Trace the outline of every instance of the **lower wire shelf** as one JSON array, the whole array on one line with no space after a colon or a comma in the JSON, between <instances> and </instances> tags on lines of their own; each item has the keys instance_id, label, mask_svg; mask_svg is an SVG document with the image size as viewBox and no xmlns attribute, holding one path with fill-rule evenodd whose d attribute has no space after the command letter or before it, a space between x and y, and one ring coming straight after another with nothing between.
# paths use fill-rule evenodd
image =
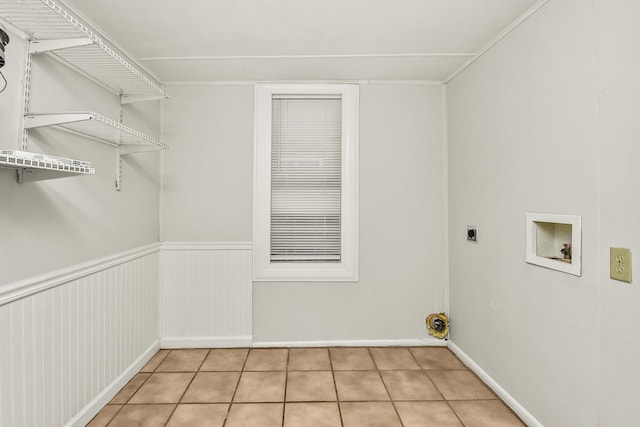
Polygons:
<instances>
[{"instance_id":1,"label":"lower wire shelf","mask_svg":"<svg viewBox=\"0 0 640 427\"><path fill-rule=\"evenodd\" d=\"M89 162L80 160L76 160L16 150L0 150L0 167L17 169L17 177L18 182L25 182L81 175L95 175L95 169L91 167Z\"/></svg>"}]
</instances>

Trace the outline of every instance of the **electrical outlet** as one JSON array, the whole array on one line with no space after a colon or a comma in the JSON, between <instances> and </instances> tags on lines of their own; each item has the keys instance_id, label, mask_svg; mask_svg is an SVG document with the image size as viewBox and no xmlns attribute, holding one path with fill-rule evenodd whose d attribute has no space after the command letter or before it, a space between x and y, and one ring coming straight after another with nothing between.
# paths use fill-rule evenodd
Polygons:
<instances>
[{"instance_id":1,"label":"electrical outlet","mask_svg":"<svg viewBox=\"0 0 640 427\"><path fill-rule=\"evenodd\" d=\"M467 240L473 242L477 242L477 227L473 226L467 226Z\"/></svg>"},{"instance_id":2,"label":"electrical outlet","mask_svg":"<svg viewBox=\"0 0 640 427\"><path fill-rule=\"evenodd\" d=\"M610 247L610 278L616 280L631 283L632 281L632 261L630 249L616 248Z\"/></svg>"}]
</instances>

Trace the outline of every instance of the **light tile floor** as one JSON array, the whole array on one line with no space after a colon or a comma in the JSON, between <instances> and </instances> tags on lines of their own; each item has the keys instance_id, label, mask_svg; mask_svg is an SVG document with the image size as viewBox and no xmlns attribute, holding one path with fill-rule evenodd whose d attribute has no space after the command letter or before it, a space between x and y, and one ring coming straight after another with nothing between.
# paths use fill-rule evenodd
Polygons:
<instances>
[{"instance_id":1,"label":"light tile floor","mask_svg":"<svg viewBox=\"0 0 640 427\"><path fill-rule=\"evenodd\" d=\"M502 427L524 425L508 407L446 348L432 347L386 348L216 349L160 350L147 364L87 426L94 427L154 427L158 426L177 427L407 427Z\"/></svg>"}]
</instances>

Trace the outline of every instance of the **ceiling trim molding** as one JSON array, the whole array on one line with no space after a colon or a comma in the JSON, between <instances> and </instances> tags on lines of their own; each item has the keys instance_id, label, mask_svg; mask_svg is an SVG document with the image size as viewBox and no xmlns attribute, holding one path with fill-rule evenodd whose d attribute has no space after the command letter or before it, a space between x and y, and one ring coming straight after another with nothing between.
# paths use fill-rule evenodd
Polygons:
<instances>
[{"instance_id":1,"label":"ceiling trim molding","mask_svg":"<svg viewBox=\"0 0 640 427\"><path fill-rule=\"evenodd\" d=\"M534 14L549 2L549 0L540 0L536 3L523 14L519 17L511 24L479 50L472 58L451 74L444 80L444 84L447 84L457 77L461 73L489 50L514 30L521 24Z\"/></svg>"},{"instance_id":2,"label":"ceiling trim molding","mask_svg":"<svg viewBox=\"0 0 640 427\"><path fill-rule=\"evenodd\" d=\"M165 85L183 86L198 85L242 85L265 84L333 84L337 83L344 84L368 84L372 85L377 84L393 84L416 85L429 85L436 86L443 85L444 81L434 80L316 80L276 80L278 81L266 80L236 81L219 81L164 81Z\"/></svg>"},{"instance_id":3,"label":"ceiling trim molding","mask_svg":"<svg viewBox=\"0 0 640 427\"><path fill-rule=\"evenodd\" d=\"M276 59L316 59L349 58L366 58L405 57L409 58L414 57L475 57L477 53L411 53L407 54L339 54L317 55L259 55L253 56L249 55L245 56L186 56L164 57L142 57L136 59L139 61L157 61L180 60L253 60Z\"/></svg>"}]
</instances>

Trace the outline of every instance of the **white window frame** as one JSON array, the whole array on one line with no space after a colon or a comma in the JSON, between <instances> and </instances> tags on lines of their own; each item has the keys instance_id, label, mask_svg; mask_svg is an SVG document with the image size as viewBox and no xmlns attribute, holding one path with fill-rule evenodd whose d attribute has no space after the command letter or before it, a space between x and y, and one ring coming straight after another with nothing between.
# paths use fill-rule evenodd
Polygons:
<instances>
[{"instance_id":1,"label":"white window frame","mask_svg":"<svg viewBox=\"0 0 640 427\"><path fill-rule=\"evenodd\" d=\"M255 281L358 281L358 147L359 89L357 84L257 84L255 88L254 133L254 185L253 208L253 277ZM271 173L271 148L272 102L273 95L340 95L342 100L342 182L341 205L341 261L322 263L293 263L282 262L272 263L270 259Z\"/></svg>"}]
</instances>

